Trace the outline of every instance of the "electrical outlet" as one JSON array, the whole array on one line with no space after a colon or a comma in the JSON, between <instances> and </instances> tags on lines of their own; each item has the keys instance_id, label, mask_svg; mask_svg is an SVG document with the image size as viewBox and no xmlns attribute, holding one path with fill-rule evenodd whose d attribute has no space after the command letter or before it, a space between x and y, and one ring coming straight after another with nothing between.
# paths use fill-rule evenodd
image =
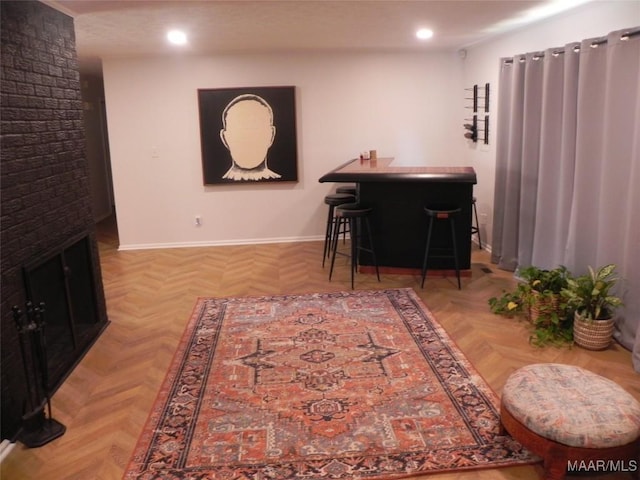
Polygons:
<instances>
[{"instance_id":1,"label":"electrical outlet","mask_svg":"<svg viewBox=\"0 0 640 480\"><path fill-rule=\"evenodd\" d=\"M198 216L195 216L195 226L199 227L200 226L202 225L202 219L200 215L196 215Z\"/></svg>"},{"instance_id":2,"label":"electrical outlet","mask_svg":"<svg viewBox=\"0 0 640 480\"><path fill-rule=\"evenodd\" d=\"M486 225L488 220L488 217L486 213L481 213L479 216L480 223L484 225Z\"/></svg>"}]
</instances>

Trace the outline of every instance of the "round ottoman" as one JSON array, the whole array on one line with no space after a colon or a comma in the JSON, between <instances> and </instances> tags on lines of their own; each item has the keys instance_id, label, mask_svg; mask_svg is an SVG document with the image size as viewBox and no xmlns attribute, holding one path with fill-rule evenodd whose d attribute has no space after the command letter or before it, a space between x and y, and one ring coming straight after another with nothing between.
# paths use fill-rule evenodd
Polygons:
<instances>
[{"instance_id":1,"label":"round ottoman","mask_svg":"<svg viewBox=\"0 0 640 480\"><path fill-rule=\"evenodd\" d=\"M533 364L515 371L508 379L503 390L501 402L501 427L528 449L543 458L546 480L564 479L568 468L570 471L595 465L635 472L636 478L640 478L640 403L614 382L579 367L560 364Z\"/></svg>"}]
</instances>

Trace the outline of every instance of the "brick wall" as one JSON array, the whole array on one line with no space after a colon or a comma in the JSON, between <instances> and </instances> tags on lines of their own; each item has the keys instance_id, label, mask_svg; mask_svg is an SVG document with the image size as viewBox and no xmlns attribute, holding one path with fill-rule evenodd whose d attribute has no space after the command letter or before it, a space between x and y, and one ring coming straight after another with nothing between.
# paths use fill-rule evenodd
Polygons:
<instances>
[{"instance_id":1,"label":"brick wall","mask_svg":"<svg viewBox=\"0 0 640 480\"><path fill-rule=\"evenodd\" d=\"M11 438L19 428L25 396L25 384L17 334L11 313L11 305L24 306L25 294L21 269L25 263L53 250L72 237L88 231L94 263L99 315L102 322L107 322L91 206L88 166L85 156L85 143L81 94L75 43L73 19L39 2L2 0L0 4L1 66L0 133L0 175L1 201L0 205L1 283L1 366L2 438Z\"/></svg>"}]
</instances>

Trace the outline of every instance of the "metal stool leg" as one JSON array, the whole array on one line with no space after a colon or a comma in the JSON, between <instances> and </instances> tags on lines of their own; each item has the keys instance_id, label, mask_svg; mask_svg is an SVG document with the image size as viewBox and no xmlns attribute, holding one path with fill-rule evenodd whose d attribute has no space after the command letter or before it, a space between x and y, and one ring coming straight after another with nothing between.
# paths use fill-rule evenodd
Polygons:
<instances>
[{"instance_id":1,"label":"metal stool leg","mask_svg":"<svg viewBox=\"0 0 640 480\"><path fill-rule=\"evenodd\" d=\"M471 230L476 233L478 237L479 248L482 249L482 243L481 238L480 227L478 217L477 208L475 199L474 197L473 206L475 221L475 227Z\"/></svg>"},{"instance_id":2,"label":"metal stool leg","mask_svg":"<svg viewBox=\"0 0 640 480\"><path fill-rule=\"evenodd\" d=\"M342 217L337 217L335 225L333 230L333 234L331 243L332 253L330 270L329 279L331 282L334 267L338 241L340 233L340 228L343 223L347 220Z\"/></svg>"},{"instance_id":3,"label":"metal stool leg","mask_svg":"<svg viewBox=\"0 0 640 480\"><path fill-rule=\"evenodd\" d=\"M365 216L365 221L368 234L369 243L369 247L375 267L378 281L380 281L379 269L375 252L375 248L373 242L373 237L370 224L369 218Z\"/></svg>"},{"instance_id":4,"label":"metal stool leg","mask_svg":"<svg viewBox=\"0 0 640 480\"><path fill-rule=\"evenodd\" d=\"M332 235L335 222L334 213L334 206L329 204L329 208L327 221L324 246L322 266L324 269L325 263L325 259L329 256L331 249Z\"/></svg>"},{"instance_id":5,"label":"metal stool leg","mask_svg":"<svg viewBox=\"0 0 640 480\"><path fill-rule=\"evenodd\" d=\"M358 222L358 218L350 218L349 220L351 240L351 288L354 289L354 281L355 271L357 270L358 260L357 258L360 239L360 235Z\"/></svg>"},{"instance_id":6,"label":"metal stool leg","mask_svg":"<svg viewBox=\"0 0 640 480\"><path fill-rule=\"evenodd\" d=\"M455 231L455 220L453 217L449 217L450 222L452 239L454 259L455 268L457 277L458 289L461 289L460 270L459 271L458 255L456 238Z\"/></svg>"},{"instance_id":7,"label":"metal stool leg","mask_svg":"<svg viewBox=\"0 0 640 480\"><path fill-rule=\"evenodd\" d=\"M424 288L424 285L427 272L427 264L431 238L432 230L434 221L433 217L430 217L429 222L427 237L425 250L422 269L422 273L421 288Z\"/></svg>"}]
</instances>

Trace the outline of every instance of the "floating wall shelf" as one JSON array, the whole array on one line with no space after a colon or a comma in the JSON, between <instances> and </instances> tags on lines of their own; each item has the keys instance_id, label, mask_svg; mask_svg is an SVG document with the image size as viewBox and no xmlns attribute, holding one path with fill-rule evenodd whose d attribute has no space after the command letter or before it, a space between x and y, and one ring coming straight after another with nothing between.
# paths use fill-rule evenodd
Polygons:
<instances>
[{"instance_id":1,"label":"floating wall shelf","mask_svg":"<svg viewBox=\"0 0 640 480\"><path fill-rule=\"evenodd\" d=\"M472 105L464 107L473 111L472 117L465 119L464 128L466 129L464 136L475 143L480 139L485 144L489 144L489 110L490 84L486 83L484 87L484 94L480 96L478 84L464 90L473 92L472 97L467 97L465 100L472 101ZM484 116L483 120L479 118L482 109Z\"/></svg>"}]
</instances>

